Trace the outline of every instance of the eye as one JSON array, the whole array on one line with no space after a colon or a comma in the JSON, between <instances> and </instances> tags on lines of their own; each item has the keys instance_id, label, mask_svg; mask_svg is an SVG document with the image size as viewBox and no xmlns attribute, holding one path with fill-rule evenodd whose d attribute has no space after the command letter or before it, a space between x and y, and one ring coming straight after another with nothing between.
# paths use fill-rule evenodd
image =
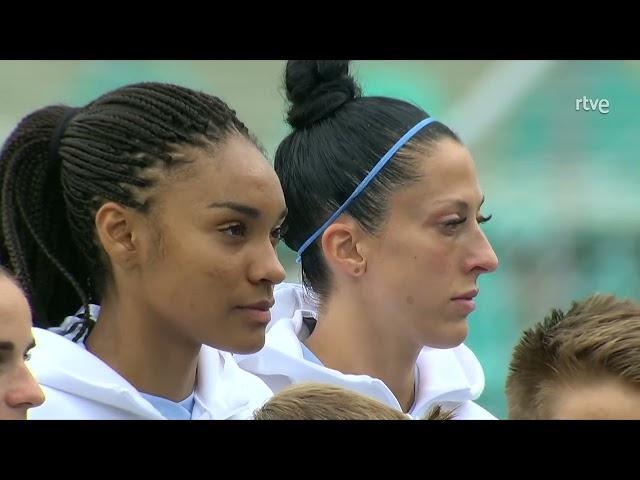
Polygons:
<instances>
[{"instance_id":1,"label":"eye","mask_svg":"<svg viewBox=\"0 0 640 480\"><path fill-rule=\"evenodd\" d=\"M242 237L246 235L246 227L242 224L234 224L220 230L222 232L226 235L237 238Z\"/></svg>"},{"instance_id":2,"label":"eye","mask_svg":"<svg viewBox=\"0 0 640 480\"><path fill-rule=\"evenodd\" d=\"M275 229L271 232L272 237L280 241L287 232L287 227L285 226L280 226Z\"/></svg>"},{"instance_id":3,"label":"eye","mask_svg":"<svg viewBox=\"0 0 640 480\"><path fill-rule=\"evenodd\" d=\"M489 215L488 217L480 216L477 220L479 224L482 224L487 222L492 219L492 216L494 215Z\"/></svg>"},{"instance_id":4,"label":"eye","mask_svg":"<svg viewBox=\"0 0 640 480\"><path fill-rule=\"evenodd\" d=\"M451 220L444 223L444 227L446 231L451 233L456 231L460 225L464 224L466 222L467 218L468 217L464 217L456 220Z\"/></svg>"}]
</instances>

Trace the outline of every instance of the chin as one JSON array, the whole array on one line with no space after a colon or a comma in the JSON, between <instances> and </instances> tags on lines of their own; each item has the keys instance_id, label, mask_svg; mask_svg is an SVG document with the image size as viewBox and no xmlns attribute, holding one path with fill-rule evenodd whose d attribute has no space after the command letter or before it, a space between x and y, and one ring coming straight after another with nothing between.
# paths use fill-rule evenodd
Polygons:
<instances>
[{"instance_id":1,"label":"chin","mask_svg":"<svg viewBox=\"0 0 640 480\"><path fill-rule=\"evenodd\" d=\"M263 329L262 332L245 333L241 338L236 338L223 344L217 341L217 345L223 345L214 348L236 354L250 354L255 353L261 349L262 349L265 343L265 334Z\"/></svg>"},{"instance_id":2,"label":"chin","mask_svg":"<svg viewBox=\"0 0 640 480\"><path fill-rule=\"evenodd\" d=\"M243 345L236 348L232 350L228 350L232 353L243 354L250 354L255 353L262 349L265 343L263 337L262 341L258 341L251 343L247 342Z\"/></svg>"},{"instance_id":3,"label":"chin","mask_svg":"<svg viewBox=\"0 0 640 480\"><path fill-rule=\"evenodd\" d=\"M459 324L448 325L441 331L434 335L434 332L430 332L428 336L425 337L424 345L434 348L441 349L445 349L454 348L463 343L467 336L468 332L468 326L466 321Z\"/></svg>"}]
</instances>

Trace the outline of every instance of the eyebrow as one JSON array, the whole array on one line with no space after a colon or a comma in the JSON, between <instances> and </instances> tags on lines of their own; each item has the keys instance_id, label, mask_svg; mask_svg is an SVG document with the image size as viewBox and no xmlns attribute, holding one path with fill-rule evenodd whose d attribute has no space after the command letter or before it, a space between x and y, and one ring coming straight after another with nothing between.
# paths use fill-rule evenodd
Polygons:
<instances>
[{"instance_id":1,"label":"eyebrow","mask_svg":"<svg viewBox=\"0 0 640 480\"><path fill-rule=\"evenodd\" d=\"M257 219L261 217L261 212L259 209L243 204L235 202L229 201L223 202L214 202L209 204L207 208L222 208L234 210L251 218ZM278 218L279 220L285 218L288 212L286 207L281 213Z\"/></svg>"},{"instance_id":2,"label":"eyebrow","mask_svg":"<svg viewBox=\"0 0 640 480\"><path fill-rule=\"evenodd\" d=\"M226 201L228 202L214 202L209 205L208 204L208 208L224 208L233 210L243 214L252 218L259 218L261 214L259 210L253 207L246 205L234 202Z\"/></svg>"},{"instance_id":3,"label":"eyebrow","mask_svg":"<svg viewBox=\"0 0 640 480\"><path fill-rule=\"evenodd\" d=\"M15 349L15 345L13 342L9 341L0 341L0 350L12 351ZM34 348L36 345L35 339L32 338L30 344L26 347L25 352L30 350Z\"/></svg>"},{"instance_id":4,"label":"eyebrow","mask_svg":"<svg viewBox=\"0 0 640 480\"><path fill-rule=\"evenodd\" d=\"M456 205L459 209L467 210L469 207L468 203L463 200L459 199L444 199L446 200L441 200L434 202L435 204L452 203ZM481 201L479 205L479 209L482 206L485 201L485 197L483 194Z\"/></svg>"}]
</instances>

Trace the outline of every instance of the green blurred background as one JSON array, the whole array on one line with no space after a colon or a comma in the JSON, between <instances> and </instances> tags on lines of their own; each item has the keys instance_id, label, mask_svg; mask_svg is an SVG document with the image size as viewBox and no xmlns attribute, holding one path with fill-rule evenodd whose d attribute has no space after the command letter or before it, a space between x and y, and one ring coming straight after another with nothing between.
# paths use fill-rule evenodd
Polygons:
<instances>
[{"instance_id":1,"label":"green blurred background","mask_svg":"<svg viewBox=\"0 0 640 480\"><path fill-rule=\"evenodd\" d=\"M567 308L571 302L598 290L640 300L640 88L640 61L355 61L352 67L367 94L395 96L415 103L454 129L469 147L477 163L486 202L484 213L495 215L485 229L501 262L497 273L481 277L478 308L470 318L471 330L466 342L477 354L485 369L486 389L478 402L502 419L506 417L504 383L511 351L522 330L543 318L552 307ZM284 118L285 104L282 86L283 61L0 61L0 142L4 140L18 121L27 113L42 106L58 103L80 106L111 89L133 82L154 80L172 82L218 95L230 104L272 155L278 143L288 131ZM608 99L610 112L576 110L576 98ZM300 281L293 253L281 245L280 253L290 281Z\"/></svg>"}]
</instances>

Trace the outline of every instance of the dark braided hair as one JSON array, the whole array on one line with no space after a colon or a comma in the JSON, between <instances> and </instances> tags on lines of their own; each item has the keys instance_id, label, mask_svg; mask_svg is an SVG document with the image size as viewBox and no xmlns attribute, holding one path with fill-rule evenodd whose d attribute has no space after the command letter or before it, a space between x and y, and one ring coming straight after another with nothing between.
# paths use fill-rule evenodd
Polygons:
<instances>
[{"instance_id":1,"label":"dark braided hair","mask_svg":"<svg viewBox=\"0 0 640 480\"><path fill-rule=\"evenodd\" d=\"M257 146L257 142L233 111L219 98L178 86L159 83L140 83L119 88L104 95L80 109L58 106L45 107L26 116L7 139L0 153L1 210L0 260L14 275L27 294L33 310L35 325L45 327L58 325L64 317L77 309L79 299L85 309L83 331L92 326L88 302L98 302L111 271L106 255L96 240L94 223L95 213L104 202L111 201L147 213L153 198L146 194L155 182L148 169L160 167L164 171L174 170L187 162L172 155L177 147L187 145L202 147L222 142L234 134L242 135Z\"/></svg>"}]
</instances>

